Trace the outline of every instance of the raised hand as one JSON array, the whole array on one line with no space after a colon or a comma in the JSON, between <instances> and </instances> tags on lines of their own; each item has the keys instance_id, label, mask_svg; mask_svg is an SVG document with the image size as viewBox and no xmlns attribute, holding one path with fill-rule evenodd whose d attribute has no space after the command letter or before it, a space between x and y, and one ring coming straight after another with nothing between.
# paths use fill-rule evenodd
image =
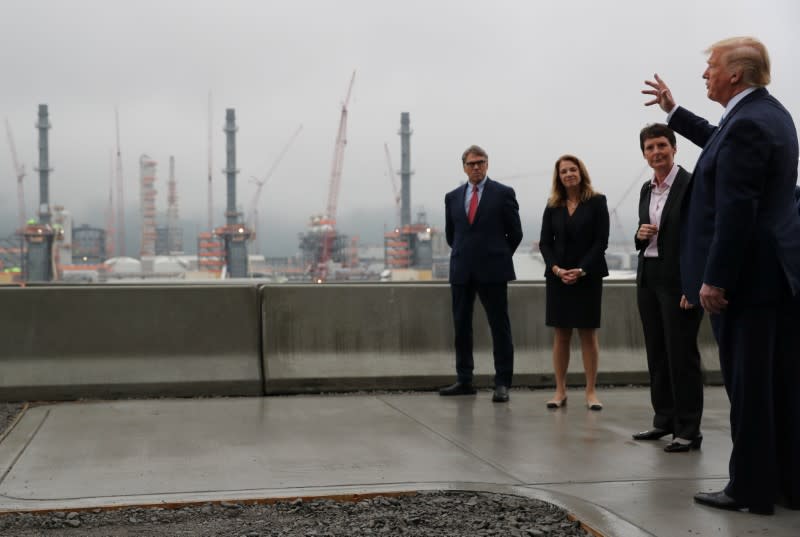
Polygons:
<instances>
[{"instance_id":1,"label":"raised hand","mask_svg":"<svg viewBox=\"0 0 800 537\"><path fill-rule=\"evenodd\" d=\"M641 91L642 94L653 95L653 99L645 103L645 106L650 106L657 103L663 111L667 113L671 112L676 105L675 101L668 86L666 84L657 74L654 74L655 81L645 80L645 84L651 87L653 89L645 89Z\"/></svg>"}]
</instances>

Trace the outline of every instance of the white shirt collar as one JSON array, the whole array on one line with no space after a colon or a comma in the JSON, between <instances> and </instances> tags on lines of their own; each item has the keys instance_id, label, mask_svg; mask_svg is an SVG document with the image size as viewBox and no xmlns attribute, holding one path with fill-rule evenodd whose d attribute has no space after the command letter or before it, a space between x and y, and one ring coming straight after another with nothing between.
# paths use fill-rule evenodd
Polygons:
<instances>
[{"instance_id":1,"label":"white shirt collar","mask_svg":"<svg viewBox=\"0 0 800 537\"><path fill-rule=\"evenodd\" d=\"M749 87L736 95L729 101L720 119L720 123L724 120L733 108L745 97L753 92L759 88L756 87Z\"/></svg>"},{"instance_id":2,"label":"white shirt collar","mask_svg":"<svg viewBox=\"0 0 800 537\"><path fill-rule=\"evenodd\" d=\"M678 165L674 163L673 166L662 184L667 186L661 188L671 187L677 175L678 171ZM657 188L657 184L654 175L651 181L651 185L653 189Z\"/></svg>"}]
</instances>

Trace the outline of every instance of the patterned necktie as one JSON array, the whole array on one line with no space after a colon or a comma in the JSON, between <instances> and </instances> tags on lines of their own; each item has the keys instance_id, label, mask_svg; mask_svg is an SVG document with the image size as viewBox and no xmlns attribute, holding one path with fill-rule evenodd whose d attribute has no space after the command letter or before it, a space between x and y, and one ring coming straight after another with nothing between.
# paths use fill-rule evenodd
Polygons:
<instances>
[{"instance_id":1,"label":"patterned necktie","mask_svg":"<svg viewBox=\"0 0 800 537\"><path fill-rule=\"evenodd\" d=\"M473 184L473 188L472 195L470 201L468 215L468 221L470 225L473 223L477 209L478 205L478 186Z\"/></svg>"}]
</instances>

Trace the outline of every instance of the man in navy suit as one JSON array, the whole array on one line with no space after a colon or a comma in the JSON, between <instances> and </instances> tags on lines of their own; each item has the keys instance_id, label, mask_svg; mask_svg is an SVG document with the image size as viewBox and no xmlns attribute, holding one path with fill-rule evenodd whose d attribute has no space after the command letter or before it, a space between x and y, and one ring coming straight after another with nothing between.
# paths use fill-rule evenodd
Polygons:
<instances>
[{"instance_id":1,"label":"man in navy suit","mask_svg":"<svg viewBox=\"0 0 800 537\"><path fill-rule=\"evenodd\" d=\"M695 494L695 502L718 508L772 515L776 501L800 509L800 393L797 374L800 351L798 300L793 298L800 289L800 222L793 196L797 180L798 136L789 112L764 88L770 81L770 62L765 46L754 38L742 37L723 40L711 46L704 77L709 98L726 108L717 128L676 104L667 85L656 75L643 92L655 96L647 105L657 104L667 113L669 126L702 148L692 178L692 187L683 220L681 258L682 286L687 302L700 305L709 313L718 346L724 383L731 403L730 421L733 446L729 466L730 481L722 491Z\"/></svg>"},{"instance_id":2,"label":"man in navy suit","mask_svg":"<svg viewBox=\"0 0 800 537\"><path fill-rule=\"evenodd\" d=\"M473 383L473 341L472 320L475 297L478 296L486 312L492 336L495 371L495 388L492 399L496 402L508 402L508 390L512 382L514 354L507 299L507 283L515 279L512 257L523 237L516 196L513 189L488 178L488 154L481 148L475 145L466 149L462 156L463 169L468 178L468 182L445 195L446 223L446 240L451 248L449 281L451 286L455 341L457 382L439 391L442 396L467 395L476 393Z\"/></svg>"}]
</instances>

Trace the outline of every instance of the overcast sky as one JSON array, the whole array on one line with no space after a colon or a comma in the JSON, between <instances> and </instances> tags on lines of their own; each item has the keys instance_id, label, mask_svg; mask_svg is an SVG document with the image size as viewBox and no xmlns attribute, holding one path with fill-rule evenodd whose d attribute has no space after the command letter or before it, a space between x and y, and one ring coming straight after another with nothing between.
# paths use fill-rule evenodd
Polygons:
<instances>
[{"instance_id":1,"label":"overcast sky","mask_svg":"<svg viewBox=\"0 0 800 537\"><path fill-rule=\"evenodd\" d=\"M643 107L642 82L656 71L669 83L678 102L714 121L722 107L706 99L703 81L707 45L732 35L753 35L765 41L773 62L771 92L800 120L800 71L798 67L800 4L795 0L588 1L298 0L286 1L136 0L2 0L0 7L0 113L11 123L20 157L29 171L24 187L31 216L38 199L36 132L34 128L38 104L49 104L51 123L51 203L67 206L77 222L103 226L114 140L114 109L118 106L128 215L138 212L138 157L144 152L158 161L158 209L165 212L169 155L175 155L181 218L204 226L206 219L208 93L213 95L214 224L224 223L225 198L223 122L226 108L235 108L238 122L238 205L248 210L255 188L249 177L264 175L300 124L304 128L263 190L259 205L263 253L291 255L310 215L324 211L342 99L355 69L338 212L340 231L376 243L396 216L383 146L388 141L396 169L400 163L399 120L403 110L411 115L412 213L424 207L430 222L443 228L443 195L465 178L459 161L462 149L476 142L490 153L490 175L516 188L527 242L536 239L556 157L571 152L585 160L594 184L620 212L625 236L633 236L636 190L623 200L624 191L643 178L644 161L638 147L638 130L646 123L665 119L658 109ZM10 154L4 138L0 151L0 235L10 234L16 218L16 188ZM700 151L679 138L678 162L691 169Z\"/></svg>"}]
</instances>

